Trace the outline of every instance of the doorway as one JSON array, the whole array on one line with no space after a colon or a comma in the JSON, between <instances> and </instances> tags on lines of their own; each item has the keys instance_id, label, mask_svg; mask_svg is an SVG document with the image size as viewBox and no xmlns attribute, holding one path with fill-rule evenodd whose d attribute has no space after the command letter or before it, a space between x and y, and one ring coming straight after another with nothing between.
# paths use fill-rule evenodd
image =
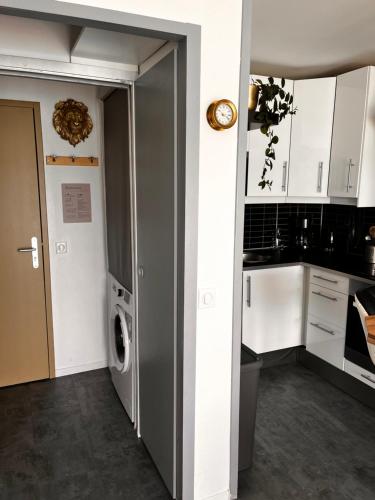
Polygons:
<instances>
[{"instance_id":1,"label":"doorway","mask_svg":"<svg viewBox=\"0 0 375 500\"><path fill-rule=\"evenodd\" d=\"M0 259L2 264L0 268L0 387L54 377L54 359L51 314L51 302L49 282L49 262L43 163L41 128L39 105L32 102L8 101L0 100L0 214L0 231L3 236L0 251Z\"/></svg>"},{"instance_id":2,"label":"doorway","mask_svg":"<svg viewBox=\"0 0 375 500\"><path fill-rule=\"evenodd\" d=\"M199 132L195 125L199 115L199 51L199 27L179 23L165 23L165 31L161 30L160 23L154 25L151 19L146 20L136 17L131 19L116 15L109 24L104 25L107 29L112 28L117 31L134 33L134 28L146 36L152 27L168 40L178 41L178 66L175 76L181 88L175 104L180 109L178 130L179 148L175 153L181 163L178 191L179 224L175 234L174 271L178 269L179 277L176 294L174 299L177 309L174 320L177 329L174 350L174 355L178 358L174 370L176 378L174 389L176 393L174 417L178 431L178 438L174 437L175 443L174 455L177 477L177 496L192 497L194 465L194 392L190 391L195 384L195 334L197 229L196 220L197 216L198 152L197 148ZM93 25L88 19L67 17L64 5L59 5L57 11L61 12L61 16L41 14L41 18L55 20L75 22L82 25ZM75 75L62 75L61 71L39 72L32 70L33 77L75 81ZM90 75L86 78L80 74L77 81L86 83L95 79ZM186 122L185 110L189 106L189 118ZM101 10L98 14L102 20L106 10ZM26 76L28 69L23 68L22 75ZM189 154L186 153L186 144L189 144ZM194 43L187 45L187 37ZM7 74L15 74L7 69ZM28 15L25 9L22 15ZM187 72L187 60L189 67Z\"/></svg>"}]
</instances>

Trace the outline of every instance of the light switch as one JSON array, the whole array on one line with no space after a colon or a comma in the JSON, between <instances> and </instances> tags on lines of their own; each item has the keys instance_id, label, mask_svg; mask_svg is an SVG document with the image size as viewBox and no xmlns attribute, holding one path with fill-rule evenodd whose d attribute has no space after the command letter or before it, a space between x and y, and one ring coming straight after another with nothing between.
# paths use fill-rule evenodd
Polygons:
<instances>
[{"instance_id":1,"label":"light switch","mask_svg":"<svg viewBox=\"0 0 375 500\"><path fill-rule=\"evenodd\" d=\"M215 307L216 303L216 290L212 288L207 288L203 289L199 289L198 294L198 298L199 308L211 308Z\"/></svg>"},{"instance_id":2,"label":"light switch","mask_svg":"<svg viewBox=\"0 0 375 500\"><path fill-rule=\"evenodd\" d=\"M66 241L61 241L55 243L56 254L66 254L68 250L68 246Z\"/></svg>"}]
</instances>

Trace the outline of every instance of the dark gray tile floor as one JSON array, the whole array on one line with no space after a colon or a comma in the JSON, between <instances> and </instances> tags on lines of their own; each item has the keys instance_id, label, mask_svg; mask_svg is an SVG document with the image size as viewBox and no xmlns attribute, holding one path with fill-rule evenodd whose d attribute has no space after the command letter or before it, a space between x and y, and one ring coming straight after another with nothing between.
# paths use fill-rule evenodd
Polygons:
<instances>
[{"instance_id":1,"label":"dark gray tile floor","mask_svg":"<svg viewBox=\"0 0 375 500\"><path fill-rule=\"evenodd\" d=\"M60 500L106 499L147 500L151 499L170 500L169 495L142 443L138 440L131 424L114 390L107 370L98 370L49 381L43 381L0 389L0 500Z\"/></svg>"},{"instance_id":2,"label":"dark gray tile floor","mask_svg":"<svg viewBox=\"0 0 375 500\"><path fill-rule=\"evenodd\" d=\"M261 375L258 407L255 451L253 469L241 472L239 482L239 499L244 500L287 500L292 499L305 500L375 500L375 412L334 387L310 371L299 365L287 365L280 367L268 368L263 370Z\"/></svg>"}]
</instances>

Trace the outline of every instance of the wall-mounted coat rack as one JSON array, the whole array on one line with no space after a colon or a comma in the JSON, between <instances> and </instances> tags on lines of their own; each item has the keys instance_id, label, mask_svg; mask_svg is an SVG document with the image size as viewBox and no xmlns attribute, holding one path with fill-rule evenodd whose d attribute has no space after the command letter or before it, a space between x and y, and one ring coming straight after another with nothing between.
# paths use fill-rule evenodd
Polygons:
<instances>
[{"instance_id":1,"label":"wall-mounted coat rack","mask_svg":"<svg viewBox=\"0 0 375 500\"><path fill-rule=\"evenodd\" d=\"M73 156L75 155L70 156L66 156L48 155L46 158L46 165L65 166L90 167L95 167L99 166L99 162L97 157L93 157Z\"/></svg>"}]
</instances>

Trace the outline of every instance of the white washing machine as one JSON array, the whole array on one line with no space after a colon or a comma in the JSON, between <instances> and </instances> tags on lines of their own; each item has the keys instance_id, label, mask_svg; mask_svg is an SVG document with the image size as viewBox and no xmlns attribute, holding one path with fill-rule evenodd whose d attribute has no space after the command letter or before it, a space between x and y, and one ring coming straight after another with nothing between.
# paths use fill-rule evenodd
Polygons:
<instances>
[{"instance_id":1,"label":"white washing machine","mask_svg":"<svg viewBox=\"0 0 375 500\"><path fill-rule=\"evenodd\" d=\"M108 330L109 338L109 366L114 386L123 405L131 421L135 422L135 382L136 378L135 369L135 352L134 325L134 304L133 297L109 272L108 276L109 320L109 326Z\"/></svg>"}]
</instances>

